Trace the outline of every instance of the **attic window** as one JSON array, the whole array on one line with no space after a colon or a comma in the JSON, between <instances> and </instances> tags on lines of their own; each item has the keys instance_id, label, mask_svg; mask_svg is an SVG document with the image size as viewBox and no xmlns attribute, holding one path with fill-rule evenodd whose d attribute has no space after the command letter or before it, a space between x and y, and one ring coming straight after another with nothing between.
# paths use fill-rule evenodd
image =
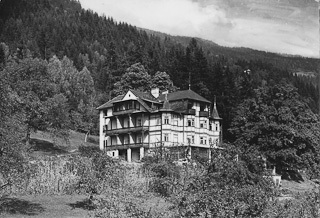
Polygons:
<instances>
[{"instance_id":1,"label":"attic window","mask_svg":"<svg viewBox=\"0 0 320 218\"><path fill-rule=\"evenodd\" d=\"M131 94L129 94L129 97L131 97Z\"/></svg>"}]
</instances>

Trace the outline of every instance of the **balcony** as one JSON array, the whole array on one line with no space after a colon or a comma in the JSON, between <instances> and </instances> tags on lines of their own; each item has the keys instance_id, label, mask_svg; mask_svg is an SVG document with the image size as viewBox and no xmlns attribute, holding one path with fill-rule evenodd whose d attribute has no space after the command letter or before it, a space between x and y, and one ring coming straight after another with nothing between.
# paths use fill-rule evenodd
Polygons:
<instances>
[{"instance_id":1,"label":"balcony","mask_svg":"<svg viewBox=\"0 0 320 218\"><path fill-rule=\"evenodd\" d=\"M199 117L209 117L209 112L207 111L199 111Z\"/></svg>"},{"instance_id":2,"label":"balcony","mask_svg":"<svg viewBox=\"0 0 320 218\"><path fill-rule=\"evenodd\" d=\"M123 134L133 133L137 132L148 131L149 129L149 127L147 126L141 126L137 127L125 128L120 129L108 130L106 132L106 136L116 135Z\"/></svg>"},{"instance_id":3,"label":"balcony","mask_svg":"<svg viewBox=\"0 0 320 218\"><path fill-rule=\"evenodd\" d=\"M143 143L145 144L139 143L133 143L131 144L114 145L108 146L106 148L106 151L114 150L116 149L123 150L121 149L136 148L141 148L139 147L149 148L149 143Z\"/></svg>"},{"instance_id":4,"label":"balcony","mask_svg":"<svg viewBox=\"0 0 320 218\"><path fill-rule=\"evenodd\" d=\"M187 115L195 115L196 114L196 110L194 109L188 109L183 112Z\"/></svg>"},{"instance_id":5,"label":"balcony","mask_svg":"<svg viewBox=\"0 0 320 218\"><path fill-rule=\"evenodd\" d=\"M130 114L138 112L142 112L140 110L136 109L127 109L129 110L114 111L113 112L113 116L118 116L123 115Z\"/></svg>"}]
</instances>

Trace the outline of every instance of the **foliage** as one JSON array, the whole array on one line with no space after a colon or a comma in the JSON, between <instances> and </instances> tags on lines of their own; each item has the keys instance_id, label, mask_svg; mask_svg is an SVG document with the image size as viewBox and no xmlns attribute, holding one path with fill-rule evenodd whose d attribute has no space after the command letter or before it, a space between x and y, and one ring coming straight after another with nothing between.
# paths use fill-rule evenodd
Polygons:
<instances>
[{"instance_id":1,"label":"foliage","mask_svg":"<svg viewBox=\"0 0 320 218\"><path fill-rule=\"evenodd\" d=\"M161 72L159 71L155 73L155 74L152 78L151 87L159 88L160 92L163 92L168 90L169 92L173 92L177 90L177 87L174 86L172 80L171 82L170 76L165 72Z\"/></svg>"},{"instance_id":2,"label":"foliage","mask_svg":"<svg viewBox=\"0 0 320 218\"><path fill-rule=\"evenodd\" d=\"M279 218L294 217L306 217L315 218L319 217L319 188L316 188L310 192L303 193L295 195L294 198L281 200L272 201L269 206L265 213L262 217L265 218L271 218L275 217Z\"/></svg>"},{"instance_id":3,"label":"foliage","mask_svg":"<svg viewBox=\"0 0 320 218\"><path fill-rule=\"evenodd\" d=\"M90 158L94 157L95 155L101 152L100 148L96 146L90 146L80 145L78 148L78 150L82 156L84 156Z\"/></svg>"},{"instance_id":4,"label":"foliage","mask_svg":"<svg viewBox=\"0 0 320 218\"><path fill-rule=\"evenodd\" d=\"M126 73L122 76L120 81L116 83L115 84L114 95L116 96L122 94L123 94L130 89L132 89L142 91L148 91L150 87L151 83L151 78L142 64L138 63L131 65L130 67L126 69Z\"/></svg>"},{"instance_id":5,"label":"foliage","mask_svg":"<svg viewBox=\"0 0 320 218\"><path fill-rule=\"evenodd\" d=\"M267 207L268 202L274 195L269 181L265 180L262 176L250 171L247 166L247 162L242 161L240 157L239 160L236 159L232 147L228 146L230 150L222 151L217 151L213 150L213 159L207 171L202 174L193 177L189 180L185 189L181 191L180 195L176 198L177 202L176 204L178 208L180 216L185 217L260 217Z\"/></svg>"},{"instance_id":6,"label":"foliage","mask_svg":"<svg viewBox=\"0 0 320 218\"><path fill-rule=\"evenodd\" d=\"M15 98L16 96L12 93L9 85L10 83L9 76L6 71L0 71L0 199L3 193L15 182L14 179L20 173L24 170L26 148L23 144L22 141L24 135L23 132L20 114L16 114L14 113L16 105Z\"/></svg>"},{"instance_id":7,"label":"foliage","mask_svg":"<svg viewBox=\"0 0 320 218\"><path fill-rule=\"evenodd\" d=\"M296 89L291 85L284 82L270 86L266 86L255 89L252 98L247 99L235 109L235 116L230 130L234 135L235 139L234 143L240 146L244 150L256 150L265 156L270 163L276 165L278 169L287 167L295 169L307 169L311 172L318 174L317 170L319 162L319 144L320 136L318 131L320 126L319 117L313 113L307 105L300 98Z\"/></svg>"}]
</instances>

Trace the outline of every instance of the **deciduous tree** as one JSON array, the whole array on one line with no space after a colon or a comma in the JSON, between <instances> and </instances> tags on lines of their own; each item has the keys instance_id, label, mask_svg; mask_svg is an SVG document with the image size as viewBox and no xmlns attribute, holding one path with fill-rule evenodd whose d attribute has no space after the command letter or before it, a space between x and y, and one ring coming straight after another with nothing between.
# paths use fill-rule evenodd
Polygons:
<instances>
[{"instance_id":1,"label":"deciduous tree","mask_svg":"<svg viewBox=\"0 0 320 218\"><path fill-rule=\"evenodd\" d=\"M320 138L319 130L320 126L319 116L313 113L306 103L299 96L295 87L283 81L282 83L274 85L260 87L254 90L253 97L246 100L237 107L235 111L235 115L230 130L233 134L235 138L235 144L239 146L244 150L250 149L254 149L265 155L270 162L280 168L309 169L309 172L318 173L318 166L320 162L319 152Z\"/></svg>"}]
</instances>

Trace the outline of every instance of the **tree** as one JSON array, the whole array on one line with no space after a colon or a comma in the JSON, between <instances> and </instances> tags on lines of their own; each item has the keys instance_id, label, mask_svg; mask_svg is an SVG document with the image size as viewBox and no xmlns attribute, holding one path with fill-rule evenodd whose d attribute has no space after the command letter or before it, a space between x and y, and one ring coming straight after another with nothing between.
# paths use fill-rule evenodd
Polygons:
<instances>
[{"instance_id":1,"label":"tree","mask_svg":"<svg viewBox=\"0 0 320 218\"><path fill-rule=\"evenodd\" d=\"M21 112L22 116L22 121L25 125L26 144L29 144L30 139L30 135L32 131L36 131L45 128L45 124L43 121L43 117L45 113L45 108L44 104L43 104L52 93L52 87L49 81L49 77L47 73L47 65L46 61L35 58L29 56L24 58L10 61L4 69L5 74L9 75L9 81L10 87L17 103L17 110Z\"/></svg>"},{"instance_id":2,"label":"tree","mask_svg":"<svg viewBox=\"0 0 320 218\"><path fill-rule=\"evenodd\" d=\"M46 130L50 133L54 140L58 138L63 138L68 143L69 135L70 123L69 108L67 103L67 99L62 93L54 95L52 98L48 98L45 102L42 103L45 105L45 114L43 117L46 123Z\"/></svg>"},{"instance_id":3,"label":"tree","mask_svg":"<svg viewBox=\"0 0 320 218\"><path fill-rule=\"evenodd\" d=\"M235 138L234 144L239 146L244 150L251 149L259 151L259 153L264 155L271 164L275 165L279 168L308 169L310 173L318 173L318 166L320 162L319 150L320 138L319 130L320 126L319 116L313 113L306 103L300 99L296 88L284 81L278 84L260 87L254 90L253 97L246 100L235 109L235 114L231 126L229 130Z\"/></svg>"},{"instance_id":4,"label":"tree","mask_svg":"<svg viewBox=\"0 0 320 218\"><path fill-rule=\"evenodd\" d=\"M158 71L152 78L152 85L150 86L159 88L160 92L166 91L167 90L171 92L178 90L176 89L178 88L174 86L172 80L171 80L169 75L165 72L162 72Z\"/></svg>"},{"instance_id":5,"label":"tree","mask_svg":"<svg viewBox=\"0 0 320 218\"><path fill-rule=\"evenodd\" d=\"M236 158L236 155L239 151L234 145L224 145L225 150L212 150L212 160L210 165L206 167L202 174L192 176L188 183L178 196L178 203L179 215L182 217L261 217L266 209L270 200L274 195L271 182L263 178L261 174L250 170L248 163L241 158ZM243 158L255 161L255 165L259 165L258 159L250 154ZM201 171L200 167L197 171Z\"/></svg>"},{"instance_id":6,"label":"tree","mask_svg":"<svg viewBox=\"0 0 320 218\"><path fill-rule=\"evenodd\" d=\"M16 113L16 94L12 90L10 86L9 72L5 70L0 70L0 199L2 196L2 192L6 186L11 184L16 175L24 169L24 156L26 149L22 142L24 134L23 129L23 123L21 122L21 118L20 113Z\"/></svg>"},{"instance_id":7,"label":"tree","mask_svg":"<svg viewBox=\"0 0 320 218\"><path fill-rule=\"evenodd\" d=\"M143 65L141 63L137 63L130 66L130 67L126 69L126 73L122 76L120 81L114 84L114 89L113 94L117 96L118 95L123 94L130 89L133 89L141 91L149 91L151 86L151 77L147 72Z\"/></svg>"}]
</instances>

